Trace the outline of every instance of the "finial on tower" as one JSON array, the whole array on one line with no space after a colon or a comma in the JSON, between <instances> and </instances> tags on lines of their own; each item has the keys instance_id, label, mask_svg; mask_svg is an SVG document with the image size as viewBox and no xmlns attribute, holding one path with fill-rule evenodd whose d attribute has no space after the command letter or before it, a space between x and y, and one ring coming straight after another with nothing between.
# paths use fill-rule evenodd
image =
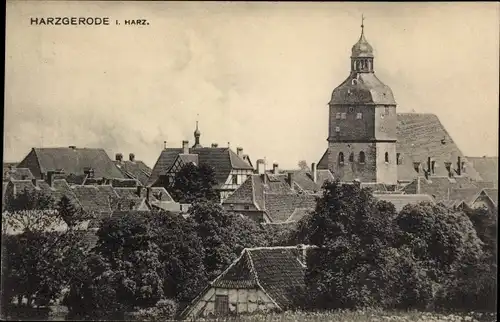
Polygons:
<instances>
[{"instance_id":1,"label":"finial on tower","mask_svg":"<svg viewBox=\"0 0 500 322\"><path fill-rule=\"evenodd\" d=\"M202 147L200 143L200 139L201 133L199 130L198 125L198 120L199 114L197 114L196 124L196 128L194 132L195 142L195 143L192 148L200 148Z\"/></svg>"}]
</instances>

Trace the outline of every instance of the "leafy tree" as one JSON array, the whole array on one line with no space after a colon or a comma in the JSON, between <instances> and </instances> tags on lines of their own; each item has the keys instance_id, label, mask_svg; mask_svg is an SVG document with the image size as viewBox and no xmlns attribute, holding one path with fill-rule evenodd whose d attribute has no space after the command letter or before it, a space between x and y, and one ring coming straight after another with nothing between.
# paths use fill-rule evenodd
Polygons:
<instances>
[{"instance_id":1,"label":"leafy tree","mask_svg":"<svg viewBox=\"0 0 500 322\"><path fill-rule=\"evenodd\" d=\"M300 160L298 163L298 165L299 169L307 171L310 170L306 160Z\"/></svg>"},{"instance_id":2,"label":"leafy tree","mask_svg":"<svg viewBox=\"0 0 500 322\"><path fill-rule=\"evenodd\" d=\"M60 211L53 209L53 198L35 190L25 190L14 198L10 206L11 211L3 212L2 217L2 225L7 228L3 237L4 244L2 252L4 256L2 277L6 291L3 299L4 303L9 303L15 298L19 304L26 300L26 305L31 306L45 305L58 297L68 280L68 270L73 262L65 261L78 246L80 242L73 233L74 224L80 223L75 219L69 227L64 225L64 220Z\"/></svg>"},{"instance_id":3,"label":"leafy tree","mask_svg":"<svg viewBox=\"0 0 500 322\"><path fill-rule=\"evenodd\" d=\"M175 175L172 187L167 187L173 198L177 201L183 203L192 203L203 200L207 200L217 202L219 199L218 195L214 188L217 183L214 169L210 166L203 164L198 166L191 163L186 163Z\"/></svg>"},{"instance_id":4,"label":"leafy tree","mask_svg":"<svg viewBox=\"0 0 500 322\"><path fill-rule=\"evenodd\" d=\"M7 198L5 210L12 212L20 211L25 210L43 210L54 209L54 204L55 202L51 195L48 194L43 191L33 189L33 190L25 188L14 196L10 194Z\"/></svg>"},{"instance_id":5,"label":"leafy tree","mask_svg":"<svg viewBox=\"0 0 500 322\"><path fill-rule=\"evenodd\" d=\"M201 239L205 250L204 260L204 264L207 271L207 275L210 280L220 275L225 268L236 258L245 247L266 246L267 242L265 231L258 225L250 219L234 214L226 212L220 204L208 202L201 202L193 205L189 210L190 216L195 222L195 228L198 235Z\"/></svg>"},{"instance_id":6,"label":"leafy tree","mask_svg":"<svg viewBox=\"0 0 500 322\"><path fill-rule=\"evenodd\" d=\"M180 302L190 301L207 283L203 263L203 248L194 228L192 221L186 220L180 215L162 212L143 213L130 211L126 216L112 217L103 221L97 233L99 239L96 246L90 253L86 262L81 265L85 268L75 275L71 288L64 302L69 307L72 318L123 318L122 313L144 308L148 313L160 301L169 298L174 298ZM93 312L93 316L88 316L88 312Z\"/></svg>"},{"instance_id":7,"label":"leafy tree","mask_svg":"<svg viewBox=\"0 0 500 322\"><path fill-rule=\"evenodd\" d=\"M306 216L299 223L296 237L299 242L317 245L321 248L312 252L307 259L306 283L309 296L308 305L323 309L364 307L371 306L395 306L390 290L394 289L390 284L396 284L387 273L392 267L388 257L393 255L394 251L393 247L397 234L395 227L392 221L395 214L394 208L377 201L372 195L371 190L365 188L361 189L358 184L341 184L337 181L325 183L322 197L318 199L314 213Z\"/></svg>"},{"instance_id":8,"label":"leafy tree","mask_svg":"<svg viewBox=\"0 0 500 322\"><path fill-rule=\"evenodd\" d=\"M162 265L162 272L164 296L167 298L172 298L181 304L185 303L191 300L206 286L207 280L204 264L203 265L204 251L202 242L197 234L195 228L195 223L189 218L185 219L180 215L160 212L152 214L154 225L152 225L156 242L160 250L160 255L159 259Z\"/></svg>"}]
</instances>

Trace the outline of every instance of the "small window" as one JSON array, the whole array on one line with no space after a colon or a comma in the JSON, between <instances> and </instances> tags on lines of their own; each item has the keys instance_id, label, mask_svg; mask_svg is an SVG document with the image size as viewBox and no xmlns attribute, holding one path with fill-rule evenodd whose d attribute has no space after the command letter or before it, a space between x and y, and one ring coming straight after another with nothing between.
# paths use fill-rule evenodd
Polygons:
<instances>
[{"instance_id":1,"label":"small window","mask_svg":"<svg viewBox=\"0 0 500 322\"><path fill-rule=\"evenodd\" d=\"M341 113L341 119L346 119L346 113Z\"/></svg>"},{"instance_id":2,"label":"small window","mask_svg":"<svg viewBox=\"0 0 500 322\"><path fill-rule=\"evenodd\" d=\"M237 175L232 175L232 183L233 185L237 185L238 184Z\"/></svg>"},{"instance_id":3,"label":"small window","mask_svg":"<svg viewBox=\"0 0 500 322\"><path fill-rule=\"evenodd\" d=\"M336 113L336 119L340 119L341 117L341 113Z\"/></svg>"},{"instance_id":4,"label":"small window","mask_svg":"<svg viewBox=\"0 0 500 322\"><path fill-rule=\"evenodd\" d=\"M388 163L389 163L389 156L388 152L385 152L385 162Z\"/></svg>"},{"instance_id":5,"label":"small window","mask_svg":"<svg viewBox=\"0 0 500 322\"><path fill-rule=\"evenodd\" d=\"M343 152L340 152L339 155L339 161L338 159L339 164L342 164L340 165L344 164L344 156Z\"/></svg>"},{"instance_id":6,"label":"small window","mask_svg":"<svg viewBox=\"0 0 500 322\"><path fill-rule=\"evenodd\" d=\"M351 107L349 107L349 113L351 113L355 110L354 109L351 105Z\"/></svg>"},{"instance_id":7,"label":"small window","mask_svg":"<svg viewBox=\"0 0 500 322\"><path fill-rule=\"evenodd\" d=\"M354 162L354 153L351 153L349 157L349 162Z\"/></svg>"},{"instance_id":8,"label":"small window","mask_svg":"<svg viewBox=\"0 0 500 322\"><path fill-rule=\"evenodd\" d=\"M340 127L335 127L335 131L338 132L340 132Z\"/></svg>"},{"instance_id":9,"label":"small window","mask_svg":"<svg viewBox=\"0 0 500 322\"><path fill-rule=\"evenodd\" d=\"M390 112L390 110L389 106L385 106L385 113L387 116Z\"/></svg>"},{"instance_id":10,"label":"small window","mask_svg":"<svg viewBox=\"0 0 500 322\"><path fill-rule=\"evenodd\" d=\"M215 300L215 311L216 315L220 316L224 316L228 314L229 310L229 305L228 296L226 295L216 295Z\"/></svg>"},{"instance_id":11,"label":"small window","mask_svg":"<svg viewBox=\"0 0 500 322\"><path fill-rule=\"evenodd\" d=\"M364 164L365 162L365 154L362 150L359 154L359 163Z\"/></svg>"},{"instance_id":12,"label":"small window","mask_svg":"<svg viewBox=\"0 0 500 322\"><path fill-rule=\"evenodd\" d=\"M356 119L362 119L362 113L357 113L356 115Z\"/></svg>"}]
</instances>

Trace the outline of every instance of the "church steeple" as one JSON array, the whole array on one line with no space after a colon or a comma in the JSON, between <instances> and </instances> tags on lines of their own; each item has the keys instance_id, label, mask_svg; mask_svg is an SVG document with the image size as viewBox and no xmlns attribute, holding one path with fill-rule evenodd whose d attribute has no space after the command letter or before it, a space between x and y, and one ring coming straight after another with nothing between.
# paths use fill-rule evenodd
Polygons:
<instances>
[{"instance_id":1,"label":"church steeple","mask_svg":"<svg viewBox=\"0 0 500 322\"><path fill-rule=\"evenodd\" d=\"M198 119L196 122L196 128L194 132L195 144L191 147L194 148L200 148L202 147L200 143L200 139L201 133L198 128Z\"/></svg>"},{"instance_id":2,"label":"church steeple","mask_svg":"<svg viewBox=\"0 0 500 322\"><path fill-rule=\"evenodd\" d=\"M373 48L367 41L364 34L364 16L362 16L361 33L360 37L357 43L352 47L351 62L351 73L369 73L373 72L373 61L374 57L373 52Z\"/></svg>"}]
</instances>

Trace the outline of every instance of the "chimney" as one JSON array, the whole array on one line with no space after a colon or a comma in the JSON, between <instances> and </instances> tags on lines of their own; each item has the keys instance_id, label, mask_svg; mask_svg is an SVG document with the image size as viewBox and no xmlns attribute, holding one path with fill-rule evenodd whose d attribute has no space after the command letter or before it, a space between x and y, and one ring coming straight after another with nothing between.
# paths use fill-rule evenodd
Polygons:
<instances>
[{"instance_id":1,"label":"chimney","mask_svg":"<svg viewBox=\"0 0 500 322\"><path fill-rule=\"evenodd\" d=\"M311 169L313 181L315 183L317 183L317 168L316 163L312 163L311 165Z\"/></svg>"},{"instance_id":2,"label":"chimney","mask_svg":"<svg viewBox=\"0 0 500 322\"><path fill-rule=\"evenodd\" d=\"M431 172L431 157L428 157L427 162L427 173L430 174Z\"/></svg>"},{"instance_id":3,"label":"chimney","mask_svg":"<svg viewBox=\"0 0 500 322\"><path fill-rule=\"evenodd\" d=\"M189 141L187 140L183 140L182 142L183 154L189 154Z\"/></svg>"},{"instance_id":4,"label":"chimney","mask_svg":"<svg viewBox=\"0 0 500 322\"><path fill-rule=\"evenodd\" d=\"M265 161L263 159L259 159L258 161L257 159L257 173L263 175L261 174L265 174Z\"/></svg>"},{"instance_id":5,"label":"chimney","mask_svg":"<svg viewBox=\"0 0 500 322\"><path fill-rule=\"evenodd\" d=\"M453 163L449 162L444 162L446 170L448 171L448 176L450 177L454 176L453 175L451 168L451 164Z\"/></svg>"},{"instance_id":6,"label":"chimney","mask_svg":"<svg viewBox=\"0 0 500 322\"><path fill-rule=\"evenodd\" d=\"M140 198L141 197L142 187L143 186L138 185L137 188L137 194Z\"/></svg>"},{"instance_id":7,"label":"chimney","mask_svg":"<svg viewBox=\"0 0 500 322\"><path fill-rule=\"evenodd\" d=\"M47 182L50 187L54 186L53 185L53 179L54 171L47 171Z\"/></svg>"},{"instance_id":8,"label":"chimney","mask_svg":"<svg viewBox=\"0 0 500 322\"><path fill-rule=\"evenodd\" d=\"M431 161L431 167L432 173L434 176L435 172L435 161Z\"/></svg>"},{"instance_id":9,"label":"chimney","mask_svg":"<svg viewBox=\"0 0 500 322\"><path fill-rule=\"evenodd\" d=\"M120 163L123 159L123 154L121 153L116 153L115 158L116 161L120 161Z\"/></svg>"},{"instance_id":10,"label":"chimney","mask_svg":"<svg viewBox=\"0 0 500 322\"><path fill-rule=\"evenodd\" d=\"M305 265L307 264L307 246L302 244L298 244L300 245L297 245L298 254L299 258L299 261Z\"/></svg>"},{"instance_id":11,"label":"chimney","mask_svg":"<svg viewBox=\"0 0 500 322\"><path fill-rule=\"evenodd\" d=\"M287 181L291 188L292 187L293 189L293 182L294 182L293 178L293 174L294 173L290 172L289 171Z\"/></svg>"},{"instance_id":12,"label":"chimney","mask_svg":"<svg viewBox=\"0 0 500 322\"><path fill-rule=\"evenodd\" d=\"M273 168L272 173L274 174L278 174L278 163L274 162L276 163L273 163Z\"/></svg>"},{"instance_id":13,"label":"chimney","mask_svg":"<svg viewBox=\"0 0 500 322\"><path fill-rule=\"evenodd\" d=\"M167 141L164 141L164 148L166 151L167 147Z\"/></svg>"},{"instance_id":14,"label":"chimney","mask_svg":"<svg viewBox=\"0 0 500 322\"><path fill-rule=\"evenodd\" d=\"M151 198L151 187L147 187L146 190L146 202L149 203Z\"/></svg>"},{"instance_id":15,"label":"chimney","mask_svg":"<svg viewBox=\"0 0 500 322\"><path fill-rule=\"evenodd\" d=\"M458 156L457 161L457 173L460 177L462 170L462 165L461 158L462 157Z\"/></svg>"},{"instance_id":16,"label":"chimney","mask_svg":"<svg viewBox=\"0 0 500 322\"><path fill-rule=\"evenodd\" d=\"M75 150L76 148L76 146L71 145L73 146L69 146L69 148Z\"/></svg>"},{"instance_id":17,"label":"chimney","mask_svg":"<svg viewBox=\"0 0 500 322\"><path fill-rule=\"evenodd\" d=\"M413 165L416 172L419 173L420 167L420 162L413 162Z\"/></svg>"},{"instance_id":18,"label":"chimney","mask_svg":"<svg viewBox=\"0 0 500 322\"><path fill-rule=\"evenodd\" d=\"M213 148L217 148L218 146L218 144L216 143L212 143L211 146Z\"/></svg>"},{"instance_id":19,"label":"chimney","mask_svg":"<svg viewBox=\"0 0 500 322\"><path fill-rule=\"evenodd\" d=\"M237 155L241 158L243 158L243 148L239 147L237 147Z\"/></svg>"},{"instance_id":20,"label":"chimney","mask_svg":"<svg viewBox=\"0 0 500 322\"><path fill-rule=\"evenodd\" d=\"M132 162L136 161L135 160L135 154L134 153L130 153L129 156L129 160Z\"/></svg>"}]
</instances>

